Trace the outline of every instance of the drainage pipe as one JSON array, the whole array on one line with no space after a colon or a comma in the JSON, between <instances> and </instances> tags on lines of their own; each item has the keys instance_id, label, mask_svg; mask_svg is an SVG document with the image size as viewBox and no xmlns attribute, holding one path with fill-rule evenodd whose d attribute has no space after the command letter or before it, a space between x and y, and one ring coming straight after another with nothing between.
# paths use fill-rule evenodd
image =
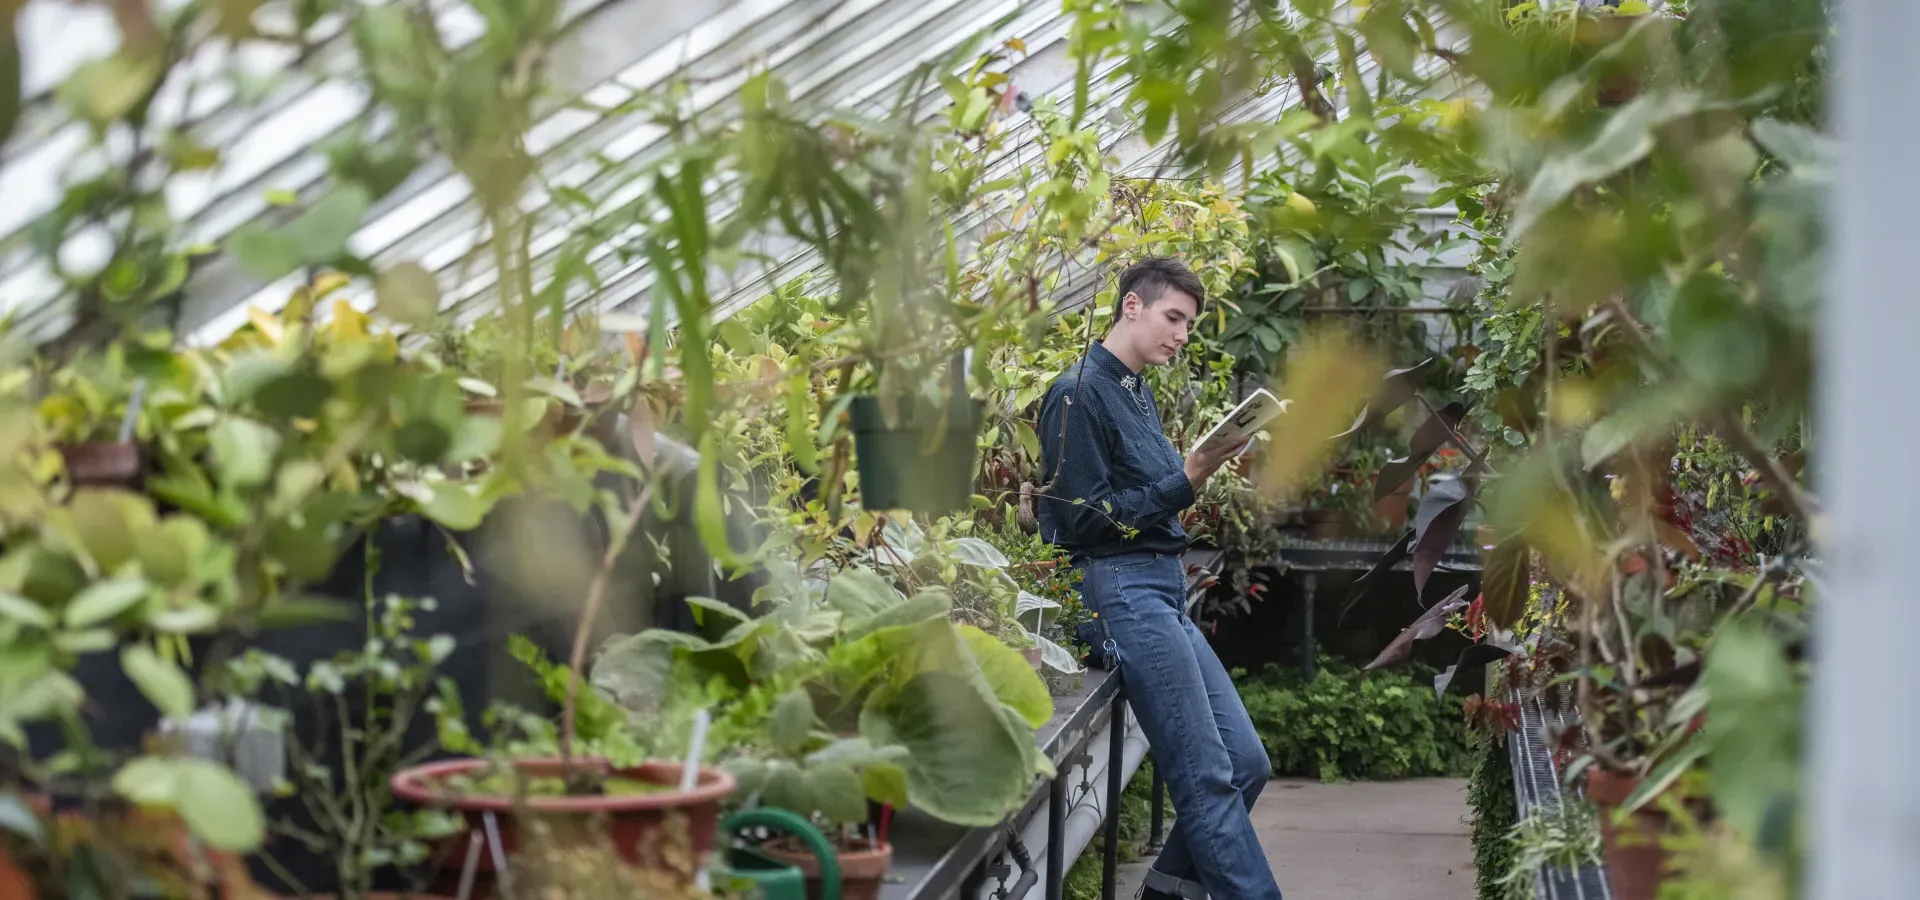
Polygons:
<instances>
[{"instance_id":1,"label":"drainage pipe","mask_svg":"<svg viewBox=\"0 0 1920 900\"><path fill-rule=\"evenodd\" d=\"M1098 832L1107 812L1117 808L1118 797L1107 797L1109 753L1113 725L1109 723L1091 736L1083 748L1090 758L1084 768L1062 766L1068 812L1062 831L1061 854L1050 853L1048 805L1043 804L1021 829L1020 837L1040 875L1039 882L1021 896L1012 896L1006 900L1042 900L1052 875L1047 869L1051 860L1060 859L1068 870ZM1129 707L1125 720L1126 728L1120 762L1122 791L1138 770L1148 752L1148 743ZM1002 885L995 879L988 879L971 900L994 900L994 893ZM1009 886L1020 876L1016 870L1007 880Z\"/></svg>"}]
</instances>

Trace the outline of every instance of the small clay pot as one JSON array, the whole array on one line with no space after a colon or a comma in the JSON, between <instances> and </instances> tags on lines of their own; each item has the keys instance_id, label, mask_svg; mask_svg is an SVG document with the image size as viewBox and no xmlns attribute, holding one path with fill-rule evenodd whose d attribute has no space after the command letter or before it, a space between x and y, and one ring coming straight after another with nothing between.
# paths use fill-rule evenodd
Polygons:
<instances>
[{"instance_id":1,"label":"small clay pot","mask_svg":"<svg viewBox=\"0 0 1920 900\"><path fill-rule=\"evenodd\" d=\"M60 444L56 448L62 457L71 482L77 487L115 487L133 489L138 487L142 479L144 459L141 446L134 442L88 442L83 443Z\"/></svg>"},{"instance_id":2,"label":"small clay pot","mask_svg":"<svg viewBox=\"0 0 1920 900\"><path fill-rule=\"evenodd\" d=\"M842 899L847 900L878 900L885 877L890 870L893 851L890 843L870 841L857 837L844 846L836 845L836 858L842 874ZM761 845L760 849L768 856L800 870L805 878L809 900L822 900L822 887L819 877L819 865L812 852L798 840L790 837L779 837Z\"/></svg>"},{"instance_id":3,"label":"small clay pot","mask_svg":"<svg viewBox=\"0 0 1920 900\"><path fill-rule=\"evenodd\" d=\"M1018 651L1023 658L1037 671L1041 671L1043 667L1043 661L1042 648L1036 646L1029 648L1025 648Z\"/></svg>"},{"instance_id":4,"label":"small clay pot","mask_svg":"<svg viewBox=\"0 0 1920 900\"><path fill-rule=\"evenodd\" d=\"M1304 513L1303 518L1307 527L1307 535L1310 539L1324 541L1338 540L1343 536L1345 529L1344 519L1338 512L1330 510L1309 510Z\"/></svg>"},{"instance_id":5,"label":"small clay pot","mask_svg":"<svg viewBox=\"0 0 1920 900\"><path fill-rule=\"evenodd\" d=\"M1605 858L1612 895L1617 900L1656 900L1670 853L1659 844L1660 836L1668 832L1672 818L1651 801L1634 811L1622 825L1615 825L1615 814L1640 785L1640 779L1590 767L1586 777L1587 796L1599 807ZM1695 810L1704 815L1705 808Z\"/></svg>"}]
</instances>

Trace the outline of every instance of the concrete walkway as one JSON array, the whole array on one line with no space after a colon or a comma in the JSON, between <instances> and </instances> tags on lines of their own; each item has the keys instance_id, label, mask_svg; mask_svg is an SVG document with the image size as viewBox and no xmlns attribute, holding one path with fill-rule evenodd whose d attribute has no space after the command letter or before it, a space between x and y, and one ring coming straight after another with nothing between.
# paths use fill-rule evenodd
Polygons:
<instances>
[{"instance_id":1,"label":"concrete walkway","mask_svg":"<svg viewBox=\"0 0 1920 900\"><path fill-rule=\"evenodd\" d=\"M1333 784L1278 778L1268 784L1251 815L1286 900L1474 900L1473 854L1466 817L1466 782L1458 778ZM1147 861L1123 867L1119 874L1118 899L1129 900L1136 895Z\"/></svg>"}]
</instances>

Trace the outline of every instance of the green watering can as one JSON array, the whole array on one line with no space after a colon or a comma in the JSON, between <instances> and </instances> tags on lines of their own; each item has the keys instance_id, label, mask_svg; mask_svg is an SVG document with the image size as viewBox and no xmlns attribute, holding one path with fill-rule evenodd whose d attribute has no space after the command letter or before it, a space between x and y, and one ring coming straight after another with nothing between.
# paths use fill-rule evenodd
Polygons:
<instances>
[{"instance_id":1,"label":"green watering can","mask_svg":"<svg viewBox=\"0 0 1920 900\"><path fill-rule=\"evenodd\" d=\"M842 892L841 876L835 852L825 837L802 817L789 811L773 808L761 808L736 812L721 823L722 832L730 837L745 828L764 827L785 831L800 839L813 853L818 861L822 888L820 900L840 900ZM753 847L735 847L729 851L728 866L733 876L753 882L762 892L766 900L807 900L805 877L801 870L771 857Z\"/></svg>"}]
</instances>

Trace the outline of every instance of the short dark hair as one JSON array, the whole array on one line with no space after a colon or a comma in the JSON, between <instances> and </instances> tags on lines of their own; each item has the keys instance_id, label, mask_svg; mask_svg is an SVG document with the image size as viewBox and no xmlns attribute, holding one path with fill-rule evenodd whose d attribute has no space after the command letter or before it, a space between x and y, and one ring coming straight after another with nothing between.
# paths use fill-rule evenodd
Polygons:
<instances>
[{"instance_id":1,"label":"short dark hair","mask_svg":"<svg viewBox=\"0 0 1920 900\"><path fill-rule=\"evenodd\" d=\"M1145 258L1131 265L1121 274L1114 303L1115 320L1120 316L1125 297L1130 293L1138 295L1144 305L1149 306L1161 299L1169 287L1193 298L1196 304L1196 319L1205 306L1205 290L1200 278L1179 259L1169 256L1154 256Z\"/></svg>"}]
</instances>

